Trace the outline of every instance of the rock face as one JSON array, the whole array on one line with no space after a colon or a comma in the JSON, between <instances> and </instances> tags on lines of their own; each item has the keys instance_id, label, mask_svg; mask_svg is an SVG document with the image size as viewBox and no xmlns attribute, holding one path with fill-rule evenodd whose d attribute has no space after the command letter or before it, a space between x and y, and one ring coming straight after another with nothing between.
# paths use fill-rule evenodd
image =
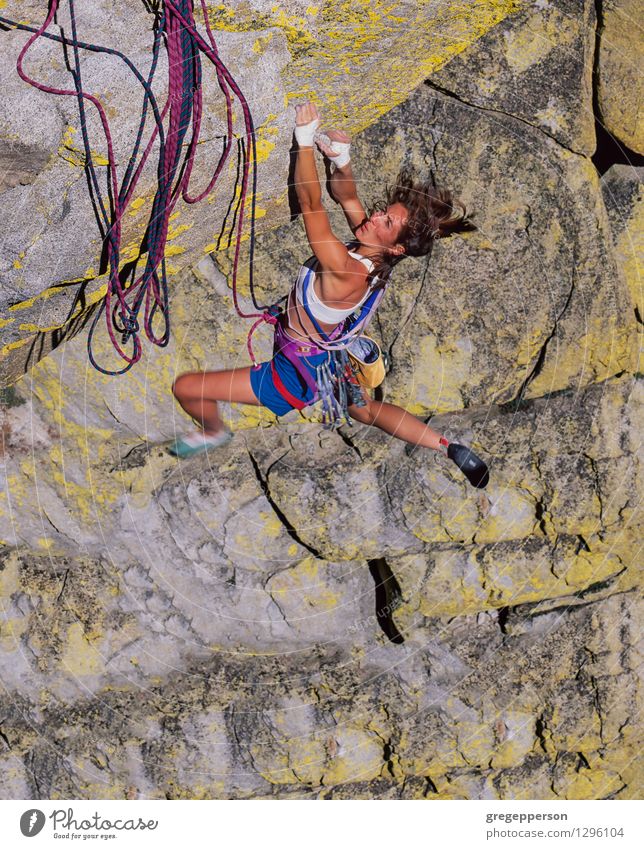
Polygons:
<instances>
[{"instance_id":1,"label":"rock face","mask_svg":"<svg viewBox=\"0 0 644 849\"><path fill-rule=\"evenodd\" d=\"M644 168L638 168L622 165L615 165L606 172L601 181L603 197L610 220L616 258L624 273L631 297L637 320L641 330L644 314L644 294L641 277L641 258L644 253Z\"/></svg>"},{"instance_id":2,"label":"rock face","mask_svg":"<svg viewBox=\"0 0 644 849\"><path fill-rule=\"evenodd\" d=\"M539 2L522 5L499 25L488 32L472 47L431 76L431 85L449 91L465 102L489 110L488 120L493 120L499 112L511 115L537 128L566 148L591 156L595 148L595 136L592 103L592 77L595 42L596 11L593 0L558 0L557 3Z\"/></svg>"},{"instance_id":3,"label":"rock face","mask_svg":"<svg viewBox=\"0 0 644 849\"><path fill-rule=\"evenodd\" d=\"M637 22L641 15L641 6L634 0L604 0L601 4L602 15L598 64L599 77L598 102L602 121L610 133L634 152L644 155L644 116L642 110L642 103L644 99L644 87L640 70L642 52L644 48L644 36Z\"/></svg>"},{"instance_id":4,"label":"rock face","mask_svg":"<svg viewBox=\"0 0 644 849\"><path fill-rule=\"evenodd\" d=\"M642 473L633 465L640 386L624 377L526 404L519 410L481 410L460 419L460 431L494 455L490 491L475 496L444 462L366 431L355 436L354 449L332 434L316 450L311 427L241 431L225 456L191 460L180 467L157 447L110 442L111 452L124 454L107 481L99 478L108 465L94 462L84 518L79 483L67 477L70 494L64 501L49 485L56 475L41 449L39 469L31 472L43 500L32 521L15 480L10 485L17 534L3 554L3 680L8 692L3 728L12 748L7 793L59 797L267 797L273 795L423 798L589 798L636 795L636 730L629 722L640 700L635 672L636 573L630 556L637 543L637 499ZM401 585L402 603L393 614L405 643L387 642L378 627L367 560L385 557ZM13 450L13 461L27 476L30 460Z\"/></svg>"},{"instance_id":5,"label":"rock face","mask_svg":"<svg viewBox=\"0 0 644 849\"><path fill-rule=\"evenodd\" d=\"M162 442L191 426L169 391L180 372L247 365L246 324L234 316L229 285L231 252L210 255L176 278L170 294L174 333L167 348L146 351L145 365L114 380L95 372L87 361L85 327L0 395L4 486L0 491L0 665L3 680L0 791L4 798L639 798L637 714L641 705L637 650L641 469L637 456L642 388L637 362L638 301L634 294L640 190L634 169L611 168L600 181L590 160L588 68L594 9L542 3L511 16L355 138L354 159L362 197L373 202L405 162L461 196L479 229L438 242L430 258L400 263L372 329L392 358L383 398L404 406L444 433L474 446L491 463L488 489L473 491L449 460L361 425L325 432L315 407L280 419L261 407L222 405L235 439L226 447L181 463L165 453ZM282 295L308 250L302 226L284 207L257 243L257 298L269 303ZM541 80L562 61L566 84L551 91L558 125L547 125ZM561 38L565 49L531 53L518 60L533 28ZM260 360L271 355L267 328L254 338ZM350 236L336 207L330 211L335 232ZM96 345L102 363L110 360L109 340ZM483 59L500 56L495 70Z\"/></svg>"}]
</instances>

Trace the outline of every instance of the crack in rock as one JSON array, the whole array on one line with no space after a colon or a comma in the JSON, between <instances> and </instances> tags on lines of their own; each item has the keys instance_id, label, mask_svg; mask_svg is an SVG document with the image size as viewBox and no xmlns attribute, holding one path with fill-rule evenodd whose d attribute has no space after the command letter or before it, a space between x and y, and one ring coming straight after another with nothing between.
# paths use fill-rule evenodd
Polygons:
<instances>
[{"instance_id":1,"label":"crack in rock","mask_svg":"<svg viewBox=\"0 0 644 849\"><path fill-rule=\"evenodd\" d=\"M561 320L569 307L575 288L575 270L573 265L572 272L572 279L569 291L565 302L562 309L556 317L551 331L542 344L534 365L529 374L523 382L514 398L504 404L506 408L515 408L522 403L524 393L529 385L541 372L544 364L547 350L550 343L558 329Z\"/></svg>"},{"instance_id":2,"label":"crack in rock","mask_svg":"<svg viewBox=\"0 0 644 849\"><path fill-rule=\"evenodd\" d=\"M319 551L312 546L301 539L297 531L277 504L271 495L268 483L268 475L270 471L283 457L280 458L272 463L265 477L263 476L258 462L254 455L249 451L249 457L261 489L270 506L290 537L299 545L305 549L311 554L318 559L324 559Z\"/></svg>"},{"instance_id":3,"label":"crack in rock","mask_svg":"<svg viewBox=\"0 0 644 849\"><path fill-rule=\"evenodd\" d=\"M559 147L567 151L572 154L586 159L585 154L567 146L553 135L547 132L543 127L533 124L526 119L503 110L480 106L464 99L455 93L429 80L425 80L424 84L429 88L438 93L446 97L454 100L469 108L485 113L490 113L499 114L528 126L553 141Z\"/></svg>"}]
</instances>

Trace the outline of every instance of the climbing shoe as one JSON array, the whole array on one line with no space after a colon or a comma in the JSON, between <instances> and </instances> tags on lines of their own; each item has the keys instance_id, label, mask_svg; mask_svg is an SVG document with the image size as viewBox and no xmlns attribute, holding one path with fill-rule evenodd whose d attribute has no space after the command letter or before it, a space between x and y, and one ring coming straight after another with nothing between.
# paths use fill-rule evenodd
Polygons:
<instances>
[{"instance_id":1,"label":"climbing shoe","mask_svg":"<svg viewBox=\"0 0 644 849\"><path fill-rule=\"evenodd\" d=\"M202 452L225 445L232 439L232 433L226 429L215 435L207 435L202 431L199 430L186 435L175 440L168 448L168 453L180 459L186 459Z\"/></svg>"},{"instance_id":2,"label":"climbing shoe","mask_svg":"<svg viewBox=\"0 0 644 849\"><path fill-rule=\"evenodd\" d=\"M487 466L470 448L457 443L449 443L447 450L447 455L462 471L473 486L479 488L485 488L489 480L489 474Z\"/></svg>"}]
</instances>

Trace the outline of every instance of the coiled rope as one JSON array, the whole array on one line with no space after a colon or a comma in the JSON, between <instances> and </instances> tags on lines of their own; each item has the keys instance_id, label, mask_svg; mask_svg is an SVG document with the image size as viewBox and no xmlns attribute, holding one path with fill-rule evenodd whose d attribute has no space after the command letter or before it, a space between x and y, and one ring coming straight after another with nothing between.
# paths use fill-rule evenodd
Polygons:
<instances>
[{"instance_id":1,"label":"coiled rope","mask_svg":"<svg viewBox=\"0 0 644 849\"><path fill-rule=\"evenodd\" d=\"M236 234L232 273L232 291L235 310L241 318L257 318L253 328L261 322L273 320L268 306L258 304L254 295L253 274L257 164L255 129L247 100L220 57L209 21L205 0L200 0L206 34L204 38L196 28L192 0L163 0L155 18L151 66L146 79L121 51L78 40L75 1L67 0L71 27L71 37L47 31L60 13L61 0L51 0L44 24L36 28L0 16L1 25L33 33L19 52L16 68L21 79L43 92L77 99L89 189L106 255L109 272L106 295L89 329L87 346L90 363L104 375L125 374L141 357L139 313L145 298L143 326L147 337L155 345L166 346L171 338L165 253L170 217L179 196L188 204L197 203L212 192L233 147L233 96L240 102L245 132L236 145L241 164L241 186L229 234L229 243ZM80 50L109 54L123 61L145 90L137 135L123 178L119 184L109 120L99 98L83 90ZM202 55L214 66L219 86L226 100L226 144L207 187L195 196L190 191L190 181L200 135L203 106L202 83ZM121 254L121 222L146 162L158 139L157 185L151 213L139 254L148 253L143 273L127 287L122 283ZM71 71L74 89L57 88L31 78L23 66L28 51L41 38L51 39L72 50ZM241 309L237 292L238 267L249 184L250 192L249 277L251 298L256 312L246 313ZM128 364L120 370L108 370L98 365L92 353L92 335L104 309L109 336L118 354ZM87 124L86 103L94 106L98 113L107 150L107 192L103 191L93 160ZM168 56L168 98L160 110L152 88L163 41ZM150 326L158 309L164 320L164 332L158 339ZM150 109L155 125L142 153L141 148ZM131 335L134 349L130 357L116 339L119 332L124 346ZM255 365L249 334L247 347ZM185 154L181 151L189 132L189 140ZM167 133L163 126L168 115Z\"/></svg>"}]
</instances>

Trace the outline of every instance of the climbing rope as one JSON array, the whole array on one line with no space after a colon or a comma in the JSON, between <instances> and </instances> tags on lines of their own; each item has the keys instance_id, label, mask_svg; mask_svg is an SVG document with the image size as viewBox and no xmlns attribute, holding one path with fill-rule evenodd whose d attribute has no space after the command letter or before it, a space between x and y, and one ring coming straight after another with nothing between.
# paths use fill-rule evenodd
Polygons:
<instances>
[{"instance_id":1,"label":"climbing rope","mask_svg":"<svg viewBox=\"0 0 644 849\"><path fill-rule=\"evenodd\" d=\"M148 339L158 346L166 346L170 337L167 278L165 255L170 216L180 196L189 205L200 201L212 192L233 147L233 96L240 103L244 122L244 136L238 140L237 154L241 164L241 185L228 236L229 244L236 234L232 273L232 292L235 309L241 318L259 318L253 326L270 319L269 307L257 304L253 283L257 165L255 129L247 100L220 57L210 24L205 0L200 0L205 30L205 38L197 29L191 0L164 0L155 15L152 62L146 79L122 52L78 40L75 0L67 0L72 37L59 34L47 32L60 13L61 0L50 0L49 12L38 29L0 16L0 24L32 33L17 58L17 72L24 81L45 93L76 97L90 194L105 249L108 272L107 293L90 327L87 344L90 363L103 374L114 375L126 373L141 357L139 313L145 298L143 326ZM109 122L99 98L83 90L80 54L81 50L112 55L123 61L144 89L143 104L135 142L122 179L119 183ZM226 137L224 149L207 187L194 196L189 189L200 132L203 109L202 79L204 55L213 66L226 103ZM133 265L131 285L124 286L121 256L121 222L155 142L158 142L157 181L151 214L138 256L148 253L143 273L135 278ZM62 44L73 81L73 89L56 88L31 78L24 69L24 57L40 37ZM241 240L250 182L249 284L255 312L246 313L240 308L237 284ZM122 369L111 371L98 366L92 353L92 335L104 309L108 333L118 355L128 364ZM93 105L98 112L107 151L107 184L104 192L92 156L86 113L87 104ZM163 42L168 57L168 98L160 110L152 88ZM165 330L157 339L151 325L157 310L163 315ZM150 110L155 124L145 147L140 153ZM119 332L123 346L132 336L133 352L129 357L116 339ZM249 333L248 348L254 363ZM183 151L186 136L189 140L184 155Z\"/></svg>"}]
</instances>

